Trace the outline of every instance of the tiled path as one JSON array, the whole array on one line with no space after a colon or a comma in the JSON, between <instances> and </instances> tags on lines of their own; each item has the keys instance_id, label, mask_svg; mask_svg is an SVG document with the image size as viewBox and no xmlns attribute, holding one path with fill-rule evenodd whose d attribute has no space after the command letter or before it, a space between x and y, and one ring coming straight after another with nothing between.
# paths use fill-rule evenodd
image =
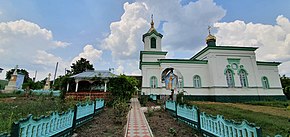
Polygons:
<instances>
[{"instance_id":1,"label":"tiled path","mask_svg":"<svg viewBox=\"0 0 290 137\"><path fill-rule=\"evenodd\" d=\"M144 114L140 108L140 104L137 98L132 98L131 101L131 107L132 107L129 113L127 124L126 133L125 132L125 137L153 137L153 135L151 131L147 121Z\"/></svg>"}]
</instances>

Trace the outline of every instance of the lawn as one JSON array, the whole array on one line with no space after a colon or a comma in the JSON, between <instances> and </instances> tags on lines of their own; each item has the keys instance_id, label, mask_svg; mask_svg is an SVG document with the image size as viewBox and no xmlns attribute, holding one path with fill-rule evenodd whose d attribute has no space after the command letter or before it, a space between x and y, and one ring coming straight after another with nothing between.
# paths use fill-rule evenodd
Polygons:
<instances>
[{"instance_id":1,"label":"lawn","mask_svg":"<svg viewBox=\"0 0 290 137\"><path fill-rule=\"evenodd\" d=\"M289 106L290 106L290 100L286 101L257 101L245 102L245 104L256 105L265 106L269 106L276 107L285 108Z\"/></svg>"},{"instance_id":2,"label":"lawn","mask_svg":"<svg viewBox=\"0 0 290 137\"><path fill-rule=\"evenodd\" d=\"M5 88L5 85L9 84L8 83L8 81L4 80L0 80L0 90Z\"/></svg>"},{"instance_id":3,"label":"lawn","mask_svg":"<svg viewBox=\"0 0 290 137\"><path fill-rule=\"evenodd\" d=\"M222 115L227 119L231 119L240 122L244 120L244 119L251 123L255 123L255 125L261 127L262 129L262 136L274 136L277 134L279 134L283 136L290 134L290 119L288 114L290 114L290 110L285 108L277 107L277 111L282 111L280 112L287 111L283 113L287 114L285 115L278 115L279 112L275 112L271 111L271 110L276 107L271 107L263 106L263 110L261 111L256 111L255 109L255 105L251 105L245 106L245 104L240 105L240 104L229 103L209 102L189 102L192 104L198 106L202 112L205 112L212 115L218 115L218 114ZM257 107L262 107L260 106L256 106L258 110L262 109ZM272 106L274 105L269 105Z\"/></svg>"},{"instance_id":4,"label":"lawn","mask_svg":"<svg viewBox=\"0 0 290 137\"><path fill-rule=\"evenodd\" d=\"M14 95L10 94L9 94L9 98L0 98L0 133L3 132L10 132L12 122L18 121L18 120L22 118L26 118L29 114L33 114L33 116L38 117L42 115L49 115L51 112L56 111L60 112L68 110L71 107L77 102L73 101L67 101L67 103L64 103L57 97L43 96L45 95L39 96L35 96L25 97L18 95L14 97L10 97Z\"/></svg>"}]
</instances>

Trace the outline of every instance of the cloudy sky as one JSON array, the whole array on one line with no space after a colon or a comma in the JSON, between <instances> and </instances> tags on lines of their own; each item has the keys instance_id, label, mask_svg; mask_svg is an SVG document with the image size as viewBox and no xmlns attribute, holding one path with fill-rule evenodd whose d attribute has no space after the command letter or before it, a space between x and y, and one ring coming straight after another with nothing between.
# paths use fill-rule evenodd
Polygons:
<instances>
[{"instance_id":1,"label":"cloudy sky","mask_svg":"<svg viewBox=\"0 0 290 137\"><path fill-rule=\"evenodd\" d=\"M48 73L54 73L56 62L59 62L59 67L57 75L63 75L65 68L70 69L70 64L82 57L87 59L93 64L95 69L100 70L107 70L110 68L114 68L116 74L123 73L133 75L140 75L140 70L138 69L139 55L139 51L143 49L142 35L149 30L150 16L154 14L155 28L164 35L162 45L164 50L169 51L168 58L189 58L205 46L205 39L208 33L207 26L210 25L214 27L212 32L217 38L217 45L251 46L260 47L257 51L257 60L266 61L278 61L283 62L279 67L279 73L290 76L290 0L284 0L274 1L270 0L174 0L132 0L128 1L122 0L85 0L81 1L61 0L51 0L47 1L33 0L27 0L23 1L15 0L0 0L0 67L5 70L0 74L0 79L4 79L5 73L17 64L21 68L28 70L32 78L36 70L38 73L37 80L41 80L45 78Z\"/></svg>"}]
</instances>

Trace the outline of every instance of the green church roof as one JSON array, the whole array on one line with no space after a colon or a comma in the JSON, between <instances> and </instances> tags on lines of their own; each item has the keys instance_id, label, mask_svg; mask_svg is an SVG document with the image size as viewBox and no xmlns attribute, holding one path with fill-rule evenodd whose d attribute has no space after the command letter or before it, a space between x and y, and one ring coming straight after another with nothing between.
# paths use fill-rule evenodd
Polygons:
<instances>
[{"instance_id":1,"label":"green church roof","mask_svg":"<svg viewBox=\"0 0 290 137\"><path fill-rule=\"evenodd\" d=\"M160 33L159 33L154 29L151 30L150 28L149 32L148 32L144 34L143 35L142 41L144 42L145 37L149 36L153 34L155 34L155 35L160 37L161 38L164 36Z\"/></svg>"},{"instance_id":2,"label":"green church roof","mask_svg":"<svg viewBox=\"0 0 290 137\"><path fill-rule=\"evenodd\" d=\"M271 66L277 66L281 64L281 62L268 62L260 61L255 62L257 63L257 65Z\"/></svg>"},{"instance_id":3,"label":"green church roof","mask_svg":"<svg viewBox=\"0 0 290 137\"><path fill-rule=\"evenodd\" d=\"M245 47L229 46L208 46L206 47L199 52L191 58L189 59L191 60L195 59L204 53L209 50L230 50L245 51L254 51L259 47Z\"/></svg>"}]
</instances>

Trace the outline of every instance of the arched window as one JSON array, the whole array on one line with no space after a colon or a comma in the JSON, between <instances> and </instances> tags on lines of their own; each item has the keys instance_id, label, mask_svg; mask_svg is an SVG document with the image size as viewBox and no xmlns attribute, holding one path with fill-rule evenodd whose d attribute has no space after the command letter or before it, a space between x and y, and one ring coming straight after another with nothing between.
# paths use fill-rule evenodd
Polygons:
<instances>
[{"instance_id":1,"label":"arched window","mask_svg":"<svg viewBox=\"0 0 290 137\"><path fill-rule=\"evenodd\" d=\"M193 77L193 87L198 88L202 87L201 86L201 81L200 76L196 75Z\"/></svg>"},{"instance_id":2,"label":"arched window","mask_svg":"<svg viewBox=\"0 0 290 137\"><path fill-rule=\"evenodd\" d=\"M179 78L178 79L178 86L179 88L183 88L184 86L184 81L183 77Z\"/></svg>"},{"instance_id":3,"label":"arched window","mask_svg":"<svg viewBox=\"0 0 290 137\"><path fill-rule=\"evenodd\" d=\"M262 78L262 82L263 88L267 89L271 88L269 86L269 82L267 77L263 76Z\"/></svg>"},{"instance_id":4,"label":"arched window","mask_svg":"<svg viewBox=\"0 0 290 137\"><path fill-rule=\"evenodd\" d=\"M248 87L247 73L246 71L242 69L242 70L239 71L239 75L242 88L243 87Z\"/></svg>"},{"instance_id":5,"label":"arched window","mask_svg":"<svg viewBox=\"0 0 290 137\"><path fill-rule=\"evenodd\" d=\"M153 36L151 39L151 48L156 48L156 40Z\"/></svg>"},{"instance_id":6,"label":"arched window","mask_svg":"<svg viewBox=\"0 0 290 137\"><path fill-rule=\"evenodd\" d=\"M225 72L227 83L228 87L234 87L234 81L233 72L229 69L228 68Z\"/></svg>"},{"instance_id":7,"label":"arched window","mask_svg":"<svg viewBox=\"0 0 290 137\"><path fill-rule=\"evenodd\" d=\"M153 88L157 88L157 78L154 76L153 75L150 79L150 87Z\"/></svg>"}]
</instances>

